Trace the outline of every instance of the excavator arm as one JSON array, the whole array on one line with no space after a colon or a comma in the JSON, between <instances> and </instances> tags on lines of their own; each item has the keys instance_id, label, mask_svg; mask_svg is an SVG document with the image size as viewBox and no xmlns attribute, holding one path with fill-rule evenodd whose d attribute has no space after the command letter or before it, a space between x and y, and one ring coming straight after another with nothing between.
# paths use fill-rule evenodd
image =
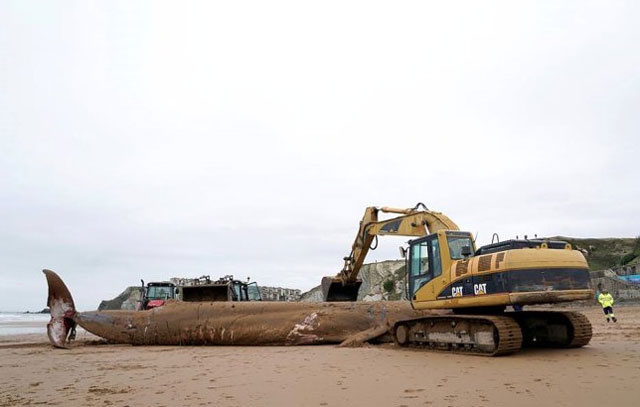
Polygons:
<instances>
[{"instance_id":1,"label":"excavator arm","mask_svg":"<svg viewBox=\"0 0 640 407\"><path fill-rule=\"evenodd\" d=\"M355 301L361 282L357 277L372 243L380 235L389 235L419 237L441 230L459 230L458 226L445 215L439 212L430 211L424 204L418 203L414 208L401 209L386 207L367 207L363 218L360 222L360 226L349 255L344 258L344 267L336 277L324 277L322 281L322 288L325 301ZM377 215L381 212L401 215L390 219L379 220Z\"/></svg>"}]
</instances>

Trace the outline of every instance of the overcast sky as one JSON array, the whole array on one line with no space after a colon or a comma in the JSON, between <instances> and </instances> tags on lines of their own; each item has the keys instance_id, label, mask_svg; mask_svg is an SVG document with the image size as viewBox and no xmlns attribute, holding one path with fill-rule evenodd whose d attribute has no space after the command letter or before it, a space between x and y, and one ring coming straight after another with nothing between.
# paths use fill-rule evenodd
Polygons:
<instances>
[{"instance_id":1,"label":"overcast sky","mask_svg":"<svg viewBox=\"0 0 640 407\"><path fill-rule=\"evenodd\" d=\"M640 8L637 2L395 2L353 1L89 2L0 0L0 310L39 310L46 304L46 284L41 269L52 268L64 278L81 310L95 309L100 300L116 296L125 286L177 276L248 276L262 284L308 289L341 269L366 206L409 207L420 201L452 218L464 230L479 234L478 243L488 243L494 231L503 239L529 234L586 237L632 237L640 234L638 203L640 196ZM367 260L396 259L399 241L383 239Z\"/></svg>"}]
</instances>

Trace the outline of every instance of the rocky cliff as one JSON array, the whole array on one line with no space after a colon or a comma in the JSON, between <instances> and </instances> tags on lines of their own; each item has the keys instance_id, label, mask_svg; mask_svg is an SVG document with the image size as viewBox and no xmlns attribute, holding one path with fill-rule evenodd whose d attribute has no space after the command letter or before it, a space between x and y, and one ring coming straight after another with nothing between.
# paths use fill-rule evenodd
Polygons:
<instances>
[{"instance_id":1,"label":"rocky cliff","mask_svg":"<svg viewBox=\"0 0 640 407\"><path fill-rule=\"evenodd\" d=\"M399 300L406 299L405 289L406 281L405 260L389 260L387 261L378 262L363 265L359 275L362 280L362 284L359 290L358 299L360 301ZM312 302L321 302L323 299L320 285L307 292L302 294L301 301Z\"/></svg>"},{"instance_id":2,"label":"rocky cliff","mask_svg":"<svg viewBox=\"0 0 640 407\"><path fill-rule=\"evenodd\" d=\"M115 298L111 300L105 300L100 303L97 310L135 310L137 301L140 299L141 289L139 286L133 286L127 288Z\"/></svg>"}]
</instances>

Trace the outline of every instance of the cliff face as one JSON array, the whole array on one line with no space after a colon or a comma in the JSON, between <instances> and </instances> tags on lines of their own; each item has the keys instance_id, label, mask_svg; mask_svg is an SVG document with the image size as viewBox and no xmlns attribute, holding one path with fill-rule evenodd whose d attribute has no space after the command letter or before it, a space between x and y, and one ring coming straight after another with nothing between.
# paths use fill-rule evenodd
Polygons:
<instances>
[{"instance_id":1,"label":"cliff face","mask_svg":"<svg viewBox=\"0 0 640 407\"><path fill-rule=\"evenodd\" d=\"M359 290L358 297L358 301L402 300L400 299L406 299L405 289L406 281L405 260L390 260L381 262L364 264L358 276L362 279L362 284ZM302 294L301 301L312 302L319 302L323 301L321 287L318 286L305 293Z\"/></svg>"},{"instance_id":2,"label":"cliff face","mask_svg":"<svg viewBox=\"0 0 640 407\"><path fill-rule=\"evenodd\" d=\"M365 265L361 273L362 285L359 291L359 300L366 301L395 300L399 300L406 299L406 269L404 260L389 260Z\"/></svg>"},{"instance_id":3,"label":"cliff face","mask_svg":"<svg viewBox=\"0 0 640 407\"><path fill-rule=\"evenodd\" d=\"M121 294L111 300L106 300L102 301L98 307L98 310L135 310L137 301L140 299L141 289L139 286L127 287Z\"/></svg>"},{"instance_id":4,"label":"cliff face","mask_svg":"<svg viewBox=\"0 0 640 407\"><path fill-rule=\"evenodd\" d=\"M301 295L300 301L307 302L322 302L323 298L321 286L317 286L306 292Z\"/></svg>"}]
</instances>

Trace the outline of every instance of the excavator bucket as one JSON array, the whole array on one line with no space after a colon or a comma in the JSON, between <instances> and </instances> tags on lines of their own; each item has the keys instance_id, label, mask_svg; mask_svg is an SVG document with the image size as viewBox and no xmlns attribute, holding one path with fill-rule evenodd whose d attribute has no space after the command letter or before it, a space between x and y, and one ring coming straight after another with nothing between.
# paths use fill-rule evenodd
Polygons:
<instances>
[{"instance_id":1,"label":"excavator bucket","mask_svg":"<svg viewBox=\"0 0 640 407\"><path fill-rule=\"evenodd\" d=\"M323 297L325 302L338 302L357 301L358 293L362 280L358 279L354 282L344 283L340 279L332 277L323 277L321 285L322 287Z\"/></svg>"}]
</instances>

